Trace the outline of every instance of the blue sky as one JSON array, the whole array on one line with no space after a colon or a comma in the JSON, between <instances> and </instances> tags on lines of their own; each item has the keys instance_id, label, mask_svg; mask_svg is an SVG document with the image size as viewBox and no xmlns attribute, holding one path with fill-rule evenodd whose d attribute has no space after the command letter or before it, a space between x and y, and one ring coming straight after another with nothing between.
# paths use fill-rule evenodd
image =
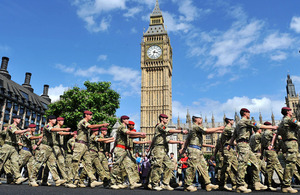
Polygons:
<instances>
[{"instance_id":1,"label":"blue sky","mask_svg":"<svg viewBox=\"0 0 300 195\"><path fill-rule=\"evenodd\" d=\"M284 104L286 93L285 89L287 73L291 75L297 93L300 89L300 75L299 70L300 56L298 52L300 48L300 1L296 0L283 1L279 0L253 0L249 1L229 0L159 0L159 4L163 14L173 50L173 121L179 116L183 123L188 109L191 115L200 113L210 119L213 113L216 121L221 121L225 112L228 117L233 117L235 111L239 111L242 106L250 109L252 114L257 120L260 111L264 120L269 120L273 110L276 120L281 118L280 109ZM32 72L31 84L37 94L42 94L44 84L50 84L49 96L55 101L66 89L76 86L82 87L84 81L111 81L113 89L121 93L121 103L116 115L120 116L124 114L129 115L139 126L140 120L140 83L141 79L140 60L140 45L144 30L148 28L150 15L155 5L156 0L53 0L49 1L31 0L0 0L0 56L6 56L10 58L8 70L13 80L20 84L24 83L25 72Z\"/></svg>"}]
</instances>

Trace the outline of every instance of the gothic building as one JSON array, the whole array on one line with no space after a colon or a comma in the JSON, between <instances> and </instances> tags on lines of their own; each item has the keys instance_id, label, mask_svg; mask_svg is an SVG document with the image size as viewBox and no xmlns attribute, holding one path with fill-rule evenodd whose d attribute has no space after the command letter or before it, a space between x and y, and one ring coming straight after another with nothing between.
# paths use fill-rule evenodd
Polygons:
<instances>
[{"instance_id":1,"label":"gothic building","mask_svg":"<svg viewBox=\"0 0 300 195\"><path fill-rule=\"evenodd\" d=\"M292 78L291 80L289 73L287 76L287 83L286 88L287 96L285 97L286 105L286 106L291 108L295 116L299 119L300 114L299 103L299 96L296 92L294 84L292 82Z\"/></svg>"},{"instance_id":2,"label":"gothic building","mask_svg":"<svg viewBox=\"0 0 300 195\"><path fill-rule=\"evenodd\" d=\"M143 39L141 45L141 70L142 74L141 89L141 121L140 125L141 131L147 133L147 139L151 140L154 134L154 127L158 122L158 116L163 113L169 116L170 120L172 117L172 70L173 66L172 61L172 48L170 43L170 39L164 26L164 20L157 0L155 7L150 16L150 24L147 31L143 35Z\"/></svg>"},{"instance_id":3,"label":"gothic building","mask_svg":"<svg viewBox=\"0 0 300 195\"><path fill-rule=\"evenodd\" d=\"M3 124L8 123L8 124L12 123L12 116L17 115L21 115L22 119L21 124L21 128L27 128L31 122L37 124L37 130L44 126L46 120L44 116L45 112L48 108L48 105L52 102L48 95L48 85L44 85L43 94L40 96L34 93L34 89L30 85L31 75L28 71L25 75L25 79L24 84L20 85L11 80L11 76L7 70L9 58L7 57L2 57L2 60L0 72L0 127L2 130Z\"/></svg>"}]
</instances>

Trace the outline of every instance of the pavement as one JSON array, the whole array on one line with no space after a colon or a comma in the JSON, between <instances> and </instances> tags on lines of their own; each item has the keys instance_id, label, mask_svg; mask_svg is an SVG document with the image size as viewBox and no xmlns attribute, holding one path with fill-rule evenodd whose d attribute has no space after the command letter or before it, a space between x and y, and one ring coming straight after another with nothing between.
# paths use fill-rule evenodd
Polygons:
<instances>
[{"instance_id":1,"label":"pavement","mask_svg":"<svg viewBox=\"0 0 300 195\"><path fill-rule=\"evenodd\" d=\"M95 194L100 195L98 194L119 195L119 194L126 195L159 195L157 194L164 195L177 195L194 194L201 193L201 195L221 195L238 194L235 192L219 191L215 191L207 192L199 187L197 192L184 192L181 187L177 188L173 191L158 191L160 192L148 190L142 188L133 190L127 189L118 190L106 189L102 187L90 188L91 187L70 189L63 186L56 187L55 185L50 186L46 186L32 187L25 183L20 185L10 185L3 183L5 184L0 185L0 194L3 195L43 195L45 194L50 195L72 195ZM250 194L262 194L266 195L271 193L282 194L287 194L281 192L280 188L277 188L277 192L263 191L255 191ZM296 189L300 190L300 186L297 186Z\"/></svg>"}]
</instances>

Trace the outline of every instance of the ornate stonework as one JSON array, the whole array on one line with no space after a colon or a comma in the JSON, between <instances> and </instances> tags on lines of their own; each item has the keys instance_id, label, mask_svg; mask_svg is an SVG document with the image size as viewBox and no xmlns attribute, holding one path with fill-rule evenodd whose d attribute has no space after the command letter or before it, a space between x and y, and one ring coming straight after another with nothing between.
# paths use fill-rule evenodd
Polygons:
<instances>
[{"instance_id":1,"label":"ornate stonework","mask_svg":"<svg viewBox=\"0 0 300 195\"><path fill-rule=\"evenodd\" d=\"M141 94L141 132L147 133L147 140L152 139L155 125L159 122L158 119L159 114L163 113L169 116L170 120L172 117L172 48L170 44L170 40L166 30L165 30L163 17L159 7L158 1L156 1L155 7L150 17L150 24L148 30L143 35L143 39L141 45L141 69L142 73Z\"/></svg>"}]
</instances>

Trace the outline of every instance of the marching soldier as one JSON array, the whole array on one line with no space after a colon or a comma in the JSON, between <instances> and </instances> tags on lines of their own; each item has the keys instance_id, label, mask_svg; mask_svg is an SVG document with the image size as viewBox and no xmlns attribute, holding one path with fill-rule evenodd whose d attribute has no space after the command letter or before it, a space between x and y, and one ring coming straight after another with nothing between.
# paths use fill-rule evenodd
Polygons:
<instances>
[{"instance_id":1,"label":"marching soldier","mask_svg":"<svg viewBox=\"0 0 300 195\"><path fill-rule=\"evenodd\" d=\"M299 122L293 117L293 113L291 109L288 107L283 107L281 110L283 117L278 129L278 135L281 135L283 143L283 152L285 157L285 161L286 165L284 170L282 186L282 192L296 193L298 192L297 190L292 188L291 185L291 181L293 174L293 173L296 169L296 164L298 152L298 144L297 135L299 130L298 129L300 126L300 122Z\"/></svg>"},{"instance_id":2,"label":"marching soldier","mask_svg":"<svg viewBox=\"0 0 300 195\"><path fill-rule=\"evenodd\" d=\"M219 127L215 128L210 128L208 129L203 127L202 120L203 120L201 116L193 116L192 119L193 123L192 130L190 131L188 136L184 144L183 150L184 152L187 148L188 150L188 167L186 171L185 182L185 190L190 191L190 192L197 191L197 189L193 184L193 179L194 181L196 171L198 171L200 176L202 177L206 186L206 188L205 186L206 191L211 191L213 189L218 189L218 187L220 186L211 184L211 181L208 172L207 162L206 161L201 150L201 149L203 145L203 134L220 133L221 133L224 128L224 126Z\"/></svg>"},{"instance_id":3,"label":"marching soldier","mask_svg":"<svg viewBox=\"0 0 300 195\"><path fill-rule=\"evenodd\" d=\"M18 144L17 136L28 131L29 131L29 129L23 130L21 130L18 126L21 121L21 117L18 115L12 116L13 120L13 124L9 125L7 129L7 133L6 135L5 142L0 152L0 169L1 171L4 165L9 161L10 161L11 169L16 179L17 179L15 183L17 184L21 184L23 182L27 180L27 178L23 178L21 175L19 167L19 163Z\"/></svg>"},{"instance_id":4,"label":"marching soldier","mask_svg":"<svg viewBox=\"0 0 300 195\"><path fill-rule=\"evenodd\" d=\"M72 133L73 137L68 140L67 145L67 152L65 162L66 169L66 173L68 177L67 181L65 186L73 188L74 187L73 180L74 177L72 169L72 161L73 151L74 149L77 136L77 131L75 131ZM76 185L75 186L76 188Z\"/></svg>"},{"instance_id":5,"label":"marching soldier","mask_svg":"<svg viewBox=\"0 0 300 195\"><path fill-rule=\"evenodd\" d=\"M256 190L264 190L268 187L261 184L259 178L259 163L256 157L252 151L249 145L249 140L253 130L257 130L260 128L264 128L277 129L277 126L268 126L251 122L250 119L250 111L245 108L240 109L240 114L242 118L238 123L234 131L233 136L230 142L230 145L233 146L233 142L235 139L237 143L238 161L237 184L237 192L249 193L252 189L247 189L245 181L245 175L249 160L253 166L254 164L253 175L254 186Z\"/></svg>"},{"instance_id":6,"label":"marching soldier","mask_svg":"<svg viewBox=\"0 0 300 195\"><path fill-rule=\"evenodd\" d=\"M182 133L186 134L189 132L186 130L180 130L170 129L167 127L168 121L168 116L164 114L159 114L159 122L155 128L155 134L152 140L150 149L152 157L151 162L151 167L152 169L150 174L150 178L152 189L159 191L163 189L170 190L174 189L169 185L173 170L173 163L168 155L169 147L168 149L168 144L180 144L184 143L180 141L170 140L166 136L172 133ZM162 169L164 173L164 177L162 183L163 185L160 186L160 181L161 179Z\"/></svg>"},{"instance_id":7,"label":"marching soldier","mask_svg":"<svg viewBox=\"0 0 300 195\"><path fill-rule=\"evenodd\" d=\"M79 167L80 160L83 159L82 164L83 162L83 167L86 171L88 176L90 179L90 187L93 187L92 188L97 186L102 185L102 182L98 182L92 171L92 165L90 153L88 149L88 143L90 139L90 129L102 127L106 127L110 124L107 123L103 124L95 124L93 125L89 123L92 118L93 113L90 111L84 111L84 118L79 122L77 126L78 130L78 134L77 139L73 152L72 164L72 168L74 179L74 185L78 184L79 180L80 179L78 175Z\"/></svg>"},{"instance_id":8,"label":"marching soldier","mask_svg":"<svg viewBox=\"0 0 300 195\"><path fill-rule=\"evenodd\" d=\"M266 166L265 183L271 191L276 191L276 188L272 187L272 182L273 174L274 170L276 172L281 183L282 183L283 179L283 169L278 159L278 156L274 146L276 136L276 132L272 131L272 129L267 129L262 133L262 137L261 142L262 153L266 159L267 164ZM270 126L273 125L269 122L265 122L264 125Z\"/></svg>"}]
</instances>

